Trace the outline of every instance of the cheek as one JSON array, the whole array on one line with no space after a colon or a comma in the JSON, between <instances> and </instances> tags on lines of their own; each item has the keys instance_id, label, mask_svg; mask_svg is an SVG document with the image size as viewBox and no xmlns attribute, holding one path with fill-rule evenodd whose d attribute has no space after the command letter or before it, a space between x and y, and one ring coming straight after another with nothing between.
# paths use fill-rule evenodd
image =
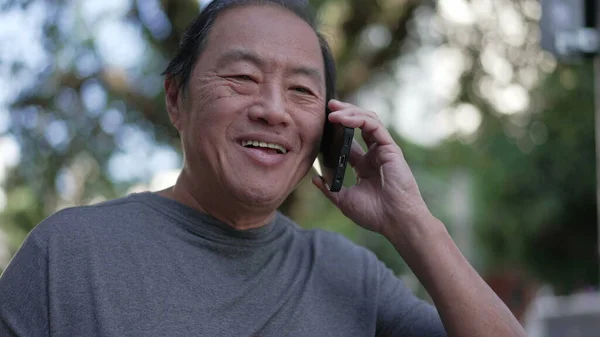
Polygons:
<instances>
[{"instance_id":1,"label":"cheek","mask_svg":"<svg viewBox=\"0 0 600 337\"><path fill-rule=\"evenodd\" d=\"M190 99L187 119L183 121L187 136L187 151L195 153L204 159L211 156L215 145L223 144L225 140L225 131L230 123L234 119L232 109L228 105L229 102L227 90L217 87L202 86L190 93Z\"/></svg>"},{"instance_id":2,"label":"cheek","mask_svg":"<svg viewBox=\"0 0 600 337\"><path fill-rule=\"evenodd\" d=\"M311 157L316 156L318 151L324 125L325 119L325 113L323 110L322 114L314 113L308 113L304 112L299 115L295 120L296 123L301 131L301 135L304 145L311 149L310 154Z\"/></svg>"},{"instance_id":3,"label":"cheek","mask_svg":"<svg viewBox=\"0 0 600 337\"><path fill-rule=\"evenodd\" d=\"M210 127L211 130L215 129L223 129L235 118L241 107L247 99L245 97L238 94L228 85L209 84L198 89L195 93L195 98L193 104L193 114L192 118L194 121L194 128L205 130Z\"/></svg>"}]
</instances>

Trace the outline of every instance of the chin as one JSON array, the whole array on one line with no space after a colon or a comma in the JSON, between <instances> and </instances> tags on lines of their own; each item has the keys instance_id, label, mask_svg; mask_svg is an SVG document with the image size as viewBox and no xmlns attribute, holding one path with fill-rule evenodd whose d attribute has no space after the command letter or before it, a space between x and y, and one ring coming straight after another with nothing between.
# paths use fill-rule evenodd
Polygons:
<instances>
[{"instance_id":1,"label":"chin","mask_svg":"<svg viewBox=\"0 0 600 337\"><path fill-rule=\"evenodd\" d=\"M291 192L285 193L280 189L274 189L272 185L266 187L263 185L261 186L246 186L235 191L236 198L245 204L252 208L267 209L275 211L283 202Z\"/></svg>"},{"instance_id":2,"label":"chin","mask_svg":"<svg viewBox=\"0 0 600 337\"><path fill-rule=\"evenodd\" d=\"M225 174L218 179L234 198L239 203L253 209L264 211L275 211L287 198L301 181L303 171L283 172L284 170L279 169L277 170L265 171L261 172L257 170L235 171L224 171Z\"/></svg>"}]
</instances>

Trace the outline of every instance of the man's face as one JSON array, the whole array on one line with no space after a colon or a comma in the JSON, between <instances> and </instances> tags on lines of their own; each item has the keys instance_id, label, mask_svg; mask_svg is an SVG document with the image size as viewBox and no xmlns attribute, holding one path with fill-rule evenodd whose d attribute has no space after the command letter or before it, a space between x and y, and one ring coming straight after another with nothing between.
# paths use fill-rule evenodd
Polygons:
<instances>
[{"instance_id":1,"label":"man's face","mask_svg":"<svg viewBox=\"0 0 600 337\"><path fill-rule=\"evenodd\" d=\"M199 188L214 188L216 193L225 193L243 203L256 206L276 208L284 200L311 167L317 152L325 117L325 87L324 64L317 36L309 25L287 10L269 5L252 5L229 9L217 18L191 76L186 98L180 102L181 120L178 126L182 139L186 160L186 168Z\"/></svg>"}]
</instances>

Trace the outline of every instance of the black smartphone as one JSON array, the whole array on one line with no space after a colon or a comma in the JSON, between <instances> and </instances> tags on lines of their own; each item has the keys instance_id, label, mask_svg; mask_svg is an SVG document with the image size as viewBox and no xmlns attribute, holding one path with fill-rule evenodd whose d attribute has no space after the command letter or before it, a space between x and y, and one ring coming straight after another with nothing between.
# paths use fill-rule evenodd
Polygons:
<instances>
[{"instance_id":1,"label":"black smartphone","mask_svg":"<svg viewBox=\"0 0 600 337\"><path fill-rule=\"evenodd\" d=\"M338 192L342 186L348 159L353 141L354 132L354 128L350 128L336 123L332 123L326 118L323 135L321 142L318 158L320 173L324 180L327 188L333 192Z\"/></svg>"}]
</instances>

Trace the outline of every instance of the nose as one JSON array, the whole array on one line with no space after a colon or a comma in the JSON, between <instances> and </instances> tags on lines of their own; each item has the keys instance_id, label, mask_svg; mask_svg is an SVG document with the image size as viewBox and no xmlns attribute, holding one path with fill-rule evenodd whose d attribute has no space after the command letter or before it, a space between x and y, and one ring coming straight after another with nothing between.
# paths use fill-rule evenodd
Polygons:
<instances>
[{"instance_id":1,"label":"nose","mask_svg":"<svg viewBox=\"0 0 600 337\"><path fill-rule=\"evenodd\" d=\"M261 88L260 93L261 97L259 103L253 105L249 110L249 117L253 120L275 126L278 125L285 125L289 124L291 118L286 109L286 101L282 89L270 82L270 85L266 85Z\"/></svg>"}]
</instances>

